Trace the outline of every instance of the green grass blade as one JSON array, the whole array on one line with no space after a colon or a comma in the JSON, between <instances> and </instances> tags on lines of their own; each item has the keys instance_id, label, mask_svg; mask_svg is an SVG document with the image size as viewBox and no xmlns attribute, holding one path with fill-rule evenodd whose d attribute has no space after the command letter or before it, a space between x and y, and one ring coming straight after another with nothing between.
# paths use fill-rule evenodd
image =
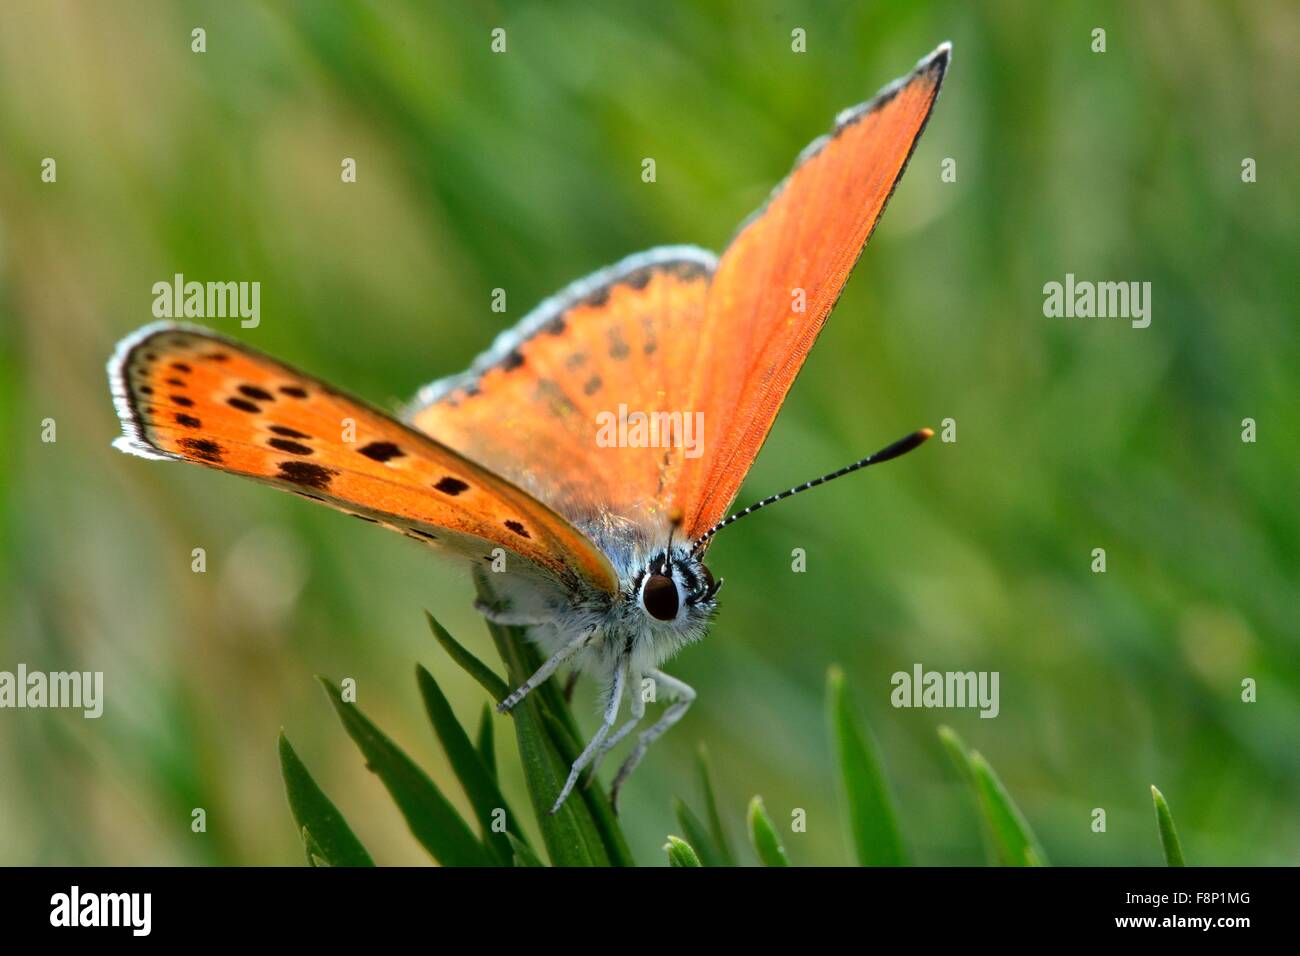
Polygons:
<instances>
[{"instance_id":1,"label":"green grass blade","mask_svg":"<svg viewBox=\"0 0 1300 956\"><path fill-rule=\"evenodd\" d=\"M397 804L415 837L440 864L447 866L469 866L492 865L494 860L461 817L424 772L352 704L343 701L337 687L322 677L321 683L346 730L363 754L368 768L377 774Z\"/></svg>"},{"instance_id":2,"label":"green grass blade","mask_svg":"<svg viewBox=\"0 0 1300 956\"><path fill-rule=\"evenodd\" d=\"M1185 867L1185 863L1181 846L1167 802L1161 791L1152 784L1151 789L1155 810L1160 838L1167 865L1171 867Z\"/></svg>"},{"instance_id":3,"label":"green grass blade","mask_svg":"<svg viewBox=\"0 0 1300 956\"><path fill-rule=\"evenodd\" d=\"M673 835L669 835L664 848L667 853L670 867L701 867L700 858L689 843Z\"/></svg>"},{"instance_id":4,"label":"green grass blade","mask_svg":"<svg viewBox=\"0 0 1300 956\"><path fill-rule=\"evenodd\" d=\"M937 732L942 744L949 755L962 780L972 787L974 786L974 778L970 765L970 757L969 752L961 738L949 727L941 724Z\"/></svg>"},{"instance_id":5,"label":"green grass blade","mask_svg":"<svg viewBox=\"0 0 1300 956\"><path fill-rule=\"evenodd\" d=\"M726 834L719 811L709 768L709 760L706 748L702 742L697 749L696 758L697 770L705 802L705 809L712 845L718 854L719 862L708 865L729 866L737 866L736 859Z\"/></svg>"},{"instance_id":6,"label":"green grass blade","mask_svg":"<svg viewBox=\"0 0 1300 956\"><path fill-rule=\"evenodd\" d=\"M529 795L551 863L556 866L611 866L604 839L592 816L587 802L576 792L554 816L549 811L567 776L569 766L553 738L543 697L534 691L509 713L515 730L519 753ZM527 671L521 635L489 622L487 627L513 681L517 674Z\"/></svg>"},{"instance_id":7,"label":"green grass blade","mask_svg":"<svg viewBox=\"0 0 1300 956\"><path fill-rule=\"evenodd\" d=\"M374 866L373 860L350 828L341 814L316 783L294 751L285 734L281 732L278 743L281 768L290 809L303 841L308 863L313 866Z\"/></svg>"},{"instance_id":8,"label":"green grass blade","mask_svg":"<svg viewBox=\"0 0 1300 956\"><path fill-rule=\"evenodd\" d=\"M600 835L612 864L616 866L631 866L635 865L613 809L610 804L605 790L598 781L592 781L589 773L578 785L577 791L570 799L582 799ZM544 723L551 735L552 741L566 768L571 766L582 750L582 744L574 734L569 731L567 723L555 715L554 711L543 705Z\"/></svg>"},{"instance_id":9,"label":"green grass blade","mask_svg":"<svg viewBox=\"0 0 1300 956\"><path fill-rule=\"evenodd\" d=\"M552 865L631 866L635 864L602 787L596 785L578 788L555 816L548 814L580 749L576 726L554 678L533 691L511 713L529 794ZM487 622L488 629L507 669L512 684L516 685L532 674L541 663L536 647L527 639L522 629L504 627ZM480 596L489 601L493 598L485 574L475 575Z\"/></svg>"},{"instance_id":10,"label":"green grass blade","mask_svg":"<svg viewBox=\"0 0 1300 956\"><path fill-rule=\"evenodd\" d=\"M703 866L714 867L727 865L711 834L706 827L683 800L674 797L674 813L686 841L694 848Z\"/></svg>"},{"instance_id":11,"label":"green grass blade","mask_svg":"<svg viewBox=\"0 0 1300 956\"><path fill-rule=\"evenodd\" d=\"M476 742L476 748L484 766L495 782L498 778L495 751L495 741L493 719L493 710L490 704L484 704L481 714Z\"/></svg>"},{"instance_id":12,"label":"green grass blade","mask_svg":"<svg viewBox=\"0 0 1300 956\"><path fill-rule=\"evenodd\" d=\"M761 797L756 795L750 802L747 815L750 834L754 848L760 860L766 867L788 867L790 863L775 827L764 806Z\"/></svg>"},{"instance_id":13,"label":"green grass blade","mask_svg":"<svg viewBox=\"0 0 1300 956\"><path fill-rule=\"evenodd\" d=\"M509 689L504 681L494 673L491 669L455 640L426 609L425 615L433 635L453 660L482 686L486 689L495 701L499 702L507 696Z\"/></svg>"},{"instance_id":14,"label":"green grass blade","mask_svg":"<svg viewBox=\"0 0 1300 956\"><path fill-rule=\"evenodd\" d=\"M326 857L326 853L312 835L310 830L305 826L301 828L300 837L303 843L308 865L314 868L330 867L332 865Z\"/></svg>"},{"instance_id":15,"label":"green grass blade","mask_svg":"<svg viewBox=\"0 0 1300 956\"><path fill-rule=\"evenodd\" d=\"M842 794L847 808L849 827L858 862L862 866L906 866L906 853L897 822L896 814L876 746L870 732L858 718L842 671L836 666L828 671L827 686L828 716L840 774Z\"/></svg>"},{"instance_id":16,"label":"green grass blade","mask_svg":"<svg viewBox=\"0 0 1300 956\"><path fill-rule=\"evenodd\" d=\"M527 844L507 831L506 835L513 849L513 865L517 867L545 867L546 865Z\"/></svg>"},{"instance_id":17,"label":"green grass blade","mask_svg":"<svg viewBox=\"0 0 1300 956\"><path fill-rule=\"evenodd\" d=\"M503 812L505 829L514 833L521 840L525 839L515 816L509 807L495 780L483 764L479 754L456 718L445 696L430 673L418 664L415 673L427 713L447 757L475 811L484 843L503 865L510 865L514 853L505 832L493 828Z\"/></svg>"},{"instance_id":18,"label":"green grass blade","mask_svg":"<svg viewBox=\"0 0 1300 956\"><path fill-rule=\"evenodd\" d=\"M966 786L981 833L987 863L992 866L999 864L999 857L995 845L995 839L982 808L973 772L971 768L969 752L961 739L949 726L939 726L938 735L958 774Z\"/></svg>"},{"instance_id":19,"label":"green grass blade","mask_svg":"<svg viewBox=\"0 0 1300 956\"><path fill-rule=\"evenodd\" d=\"M972 751L970 761L982 807L997 841L1000 859L1004 865L1023 866L1041 866L1047 863L1045 854L1035 838L1027 821L991 766L979 752Z\"/></svg>"},{"instance_id":20,"label":"green grass blade","mask_svg":"<svg viewBox=\"0 0 1300 956\"><path fill-rule=\"evenodd\" d=\"M970 750L951 728L940 727L939 736L962 775L972 789L979 808L992 863L1010 866L1042 866L1048 863L1046 855L1025 818L992 767L980 753Z\"/></svg>"}]
</instances>

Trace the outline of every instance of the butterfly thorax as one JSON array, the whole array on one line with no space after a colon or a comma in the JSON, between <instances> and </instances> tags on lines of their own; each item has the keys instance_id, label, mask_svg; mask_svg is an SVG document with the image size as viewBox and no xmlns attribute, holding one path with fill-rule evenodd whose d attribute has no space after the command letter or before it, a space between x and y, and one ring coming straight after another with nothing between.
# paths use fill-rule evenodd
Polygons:
<instances>
[{"instance_id":1,"label":"butterfly thorax","mask_svg":"<svg viewBox=\"0 0 1300 956\"><path fill-rule=\"evenodd\" d=\"M617 574L619 584L617 594L571 594L549 606L550 624L531 629L530 634L546 651L557 649L577 634L591 632L589 646L574 660L577 668L587 673L609 674L622 665L640 674L661 664L682 647L704 638L717 607L716 595L721 585L687 543L670 544L670 532L656 533L637 523L607 518L577 525L605 552Z\"/></svg>"}]
</instances>

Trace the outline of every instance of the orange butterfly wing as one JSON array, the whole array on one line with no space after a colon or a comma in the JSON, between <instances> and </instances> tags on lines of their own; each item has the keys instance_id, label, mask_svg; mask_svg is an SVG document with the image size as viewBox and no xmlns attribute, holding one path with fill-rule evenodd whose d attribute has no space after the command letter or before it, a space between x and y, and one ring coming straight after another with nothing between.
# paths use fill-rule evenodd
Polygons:
<instances>
[{"instance_id":1,"label":"orange butterfly wing","mask_svg":"<svg viewBox=\"0 0 1300 956\"><path fill-rule=\"evenodd\" d=\"M612 516L666 526L665 512L672 506L671 479L673 461L685 448L618 444L616 424L621 407L630 414L682 413L688 378L682 374L694 366L714 256L694 247L668 247L637 255L575 283L542 304L505 335L466 372L425 388L409 413L411 424L512 480L572 520L602 520Z\"/></svg>"},{"instance_id":2,"label":"orange butterfly wing","mask_svg":"<svg viewBox=\"0 0 1300 956\"><path fill-rule=\"evenodd\" d=\"M406 415L414 426L502 473L573 520L609 515L660 526L676 511L688 539L698 538L725 514L767 435L787 393L842 289L903 170L933 106L950 55L946 43L871 101L842 114L832 134L811 145L765 207L741 228L721 259L693 247L668 247L645 252L579 281L544 303L479 358L469 372L433 384L422 392ZM704 413L703 449L697 458L679 447L609 448L598 443L598 416L622 405L635 412ZM804 289L806 311L793 313L793 289Z\"/></svg>"},{"instance_id":3,"label":"orange butterfly wing","mask_svg":"<svg viewBox=\"0 0 1300 956\"><path fill-rule=\"evenodd\" d=\"M262 481L386 525L420 540L481 560L497 545L525 561L525 568L572 588L584 584L610 594L617 593L617 579L608 561L590 540L555 512L504 479L380 411L241 344L203 329L164 323L140 330L121 343L109 365L110 382L125 434L114 443L123 450L146 457L183 460ZM509 559L506 570L518 570Z\"/></svg>"},{"instance_id":4,"label":"orange butterfly wing","mask_svg":"<svg viewBox=\"0 0 1300 956\"><path fill-rule=\"evenodd\" d=\"M788 391L841 292L904 169L934 105L951 53L946 43L919 64L913 72L861 106L841 113L833 132L804 151L791 175L779 186L766 206L743 226L724 253L712 281L689 405L704 412L713 437L704 458L684 462L675 494L685 510L683 532L694 540L724 517L769 432ZM804 290L805 311L794 311L796 290Z\"/></svg>"}]
</instances>

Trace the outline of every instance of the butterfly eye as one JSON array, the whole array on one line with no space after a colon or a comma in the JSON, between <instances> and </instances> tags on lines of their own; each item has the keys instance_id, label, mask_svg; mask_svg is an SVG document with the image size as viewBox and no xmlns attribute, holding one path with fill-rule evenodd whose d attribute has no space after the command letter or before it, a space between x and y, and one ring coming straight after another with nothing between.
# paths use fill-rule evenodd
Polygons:
<instances>
[{"instance_id":1,"label":"butterfly eye","mask_svg":"<svg viewBox=\"0 0 1300 956\"><path fill-rule=\"evenodd\" d=\"M676 619L679 606L677 587L672 578L663 574L652 574L647 577L642 590L641 602L645 610L654 618L661 621L671 621Z\"/></svg>"}]
</instances>

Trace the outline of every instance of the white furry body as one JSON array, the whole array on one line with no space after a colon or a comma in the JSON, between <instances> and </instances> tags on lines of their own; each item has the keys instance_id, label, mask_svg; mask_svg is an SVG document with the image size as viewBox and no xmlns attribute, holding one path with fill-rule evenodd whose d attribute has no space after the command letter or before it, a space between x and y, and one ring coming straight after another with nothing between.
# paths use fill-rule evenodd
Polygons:
<instances>
[{"instance_id":1,"label":"white furry body","mask_svg":"<svg viewBox=\"0 0 1300 956\"><path fill-rule=\"evenodd\" d=\"M619 666L641 674L664 663L685 645L702 639L707 630L714 606L697 610L684 606L678 621L662 622L648 615L637 599L636 583L654 556L665 549L667 531L654 545L643 529L608 521L597 524L577 525L596 542L610 559L619 577L619 592L612 602L604 594L559 595L549 588L539 589L533 579L508 575L490 582L513 613L502 614L528 626L528 636L549 658L582 634L595 631L590 641L568 661L569 665L606 686ZM689 561L689 548L678 545L670 550L673 560Z\"/></svg>"},{"instance_id":2,"label":"white furry body","mask_svg":"<svg viewBox=\"0 0 1300 956\"><path fill-rule=\"evenodd\" d=\"M594 770L602 758L639 724L645 713L644 681L653 681L655 700L660 694L671 700L658 721L643 732L616 775L611 792L612 800L652 743L680 719L696 695L689 686L659 670L659 666L683 646L703 638L716 607L717 584L688 546L669 544L670 532L655 534L632 522L607 516L577 526L602 548L616 571L619 584L617 595L595 591L575 593L561 590L555 583L528 576L500 575L501 583L489 583L500 602L479 607L488 617L500 623L526 627L528 636L548 657L543 666L500 704L499 710L508 711L565 664L593 677L602 688L602 725L575 762L552 811L557 812L572 791L586 766ZM669 619L648 609L643 584L651 574L671 581L676 590L676 613ZM614 729L623 698L628 697L631 716L618 730Z\"/></svg>"}]
</instances>

